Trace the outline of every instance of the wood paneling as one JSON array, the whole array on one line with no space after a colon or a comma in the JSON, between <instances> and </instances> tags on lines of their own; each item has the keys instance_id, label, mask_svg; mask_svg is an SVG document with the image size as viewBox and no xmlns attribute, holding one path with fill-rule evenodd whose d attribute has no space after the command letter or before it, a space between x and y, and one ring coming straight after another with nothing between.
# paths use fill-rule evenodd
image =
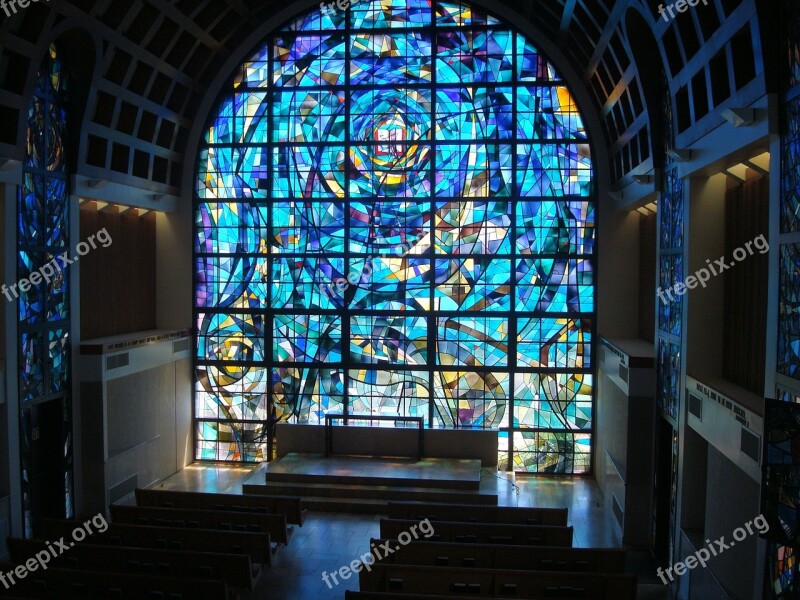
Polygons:
<instances>
[{"instance_id":1,"label":"wood paneling","mask_svg":"<svg viewBox=\"0 0 800 600\"><path fill-rule=\"evenodd\" d=\"M768 235L768 216L769 182L767 177L756 177L742 184L729 187L726 193L726 264L735 264L725 272L725 298L723 332L723 378L758 395L764 394L768 268L768 253L762 254L750 243L754 253L740 262L734 262L733 252L759 237Z\"/></svg>"},{"instance_id":2,"label":"wood paneling","mask_svg":"<svg viewBox=\"0 0 800 600\"><path fill-rule=\"evenodd\" d=\"M641 219L640 230L639 253L640 257L639 266L639 303L638 320L639 338L653 343L655 330L655 301L654 297L656 290L656 266L657 218L655 213Z\"/></svg>"},{"instance_id":3,"label":"wood paneling","mask_svg":"<svg viewBox=\"0 0 800 600\"><path fill-rule=\"evenodd\" d=\"M107 247L99 246L80 258L78 265L80 271L81 339L84 340L156 328L156 221L154 212L140 217L135 209L119 215L116 210L98 213L93 203L87 203L80 209L80 236L82 241L105 228L113 242Z\"/></svg>"}]
</instances>

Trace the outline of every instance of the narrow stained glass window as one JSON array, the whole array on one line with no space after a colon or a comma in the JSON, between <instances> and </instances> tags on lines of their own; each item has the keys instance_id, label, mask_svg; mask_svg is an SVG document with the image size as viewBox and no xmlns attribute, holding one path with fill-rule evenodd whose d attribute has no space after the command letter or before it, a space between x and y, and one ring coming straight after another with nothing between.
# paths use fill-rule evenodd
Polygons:
<instances>
[{"instance_id":1,"label":"narrow stained glass window","mask_svg":"<svg viewBox=\"0 0 800 600\"><path fill-rule=\"evenodd\" d=\"M498 429L500 468L551 473L582 473L590 470L594 367L595 205L592 162L587 132L572 94L550 62L515 28L467 4L424 0L362 0L345 11L312 11L273 34L236 72L227 95L209 124L199 156L195 203L197 367L195 394L197 459L259 462L267 457L266 430L268 418L318 425L327 414L423 416L427 427Z\"/></svg>"},{"instance_id":2,"label":"narrow stained glass window","mask_svg":"<svg viewBox=\"0 0 800 600\"><path fill-rule=\"evenodd\" d=\"M27 136L22 180L17 209L17 273L20 286L13 289L18 309L19 396L20 400L22 489L26 536L30 536L39 530L39 515L33 506L42 502L41 496L61 492L64 496L64 516L71 517L73 512L72 463L69 287L68 268L59 258L69 250L68 241L68 171L65 147L67 108L67 83L61 59L55 46L51 46L41 66L28 110ZM48 429L47 447L60 448L61 456L48 456L53 472L61 471L63 479L42 482L43 476L38 472L38 481L33 481L31 443L36 440L37 425L45 411L53 411L61 420L60 432ZM60 435L63 439L50 439L50 435ZM46 271L39 272L47 263L51 263Z\"/></svg>"}]
</instances>

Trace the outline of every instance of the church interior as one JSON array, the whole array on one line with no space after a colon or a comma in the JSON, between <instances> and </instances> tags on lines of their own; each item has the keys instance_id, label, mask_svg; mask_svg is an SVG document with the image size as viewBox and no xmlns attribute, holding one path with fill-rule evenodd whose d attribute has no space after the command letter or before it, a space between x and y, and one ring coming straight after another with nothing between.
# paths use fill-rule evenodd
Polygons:
<instances>
[{"instance_id":1,"label":"church interior","mask_svg":"<svg viewBox=\"0 0 800 600\"><path fill-rule=\"evenodd\" d=\"M0 0L0 575L0 599L234 600L515 598L521 600L786 600L800 597L800 5L784 0Z\"/></svg>"}]
</instances>

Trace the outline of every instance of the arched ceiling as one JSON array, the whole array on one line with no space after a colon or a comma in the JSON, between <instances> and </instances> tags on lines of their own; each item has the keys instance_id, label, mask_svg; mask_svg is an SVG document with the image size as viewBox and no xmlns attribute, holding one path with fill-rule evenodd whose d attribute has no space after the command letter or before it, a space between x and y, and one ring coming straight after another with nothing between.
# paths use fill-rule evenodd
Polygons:
<instances>
[{"instance_id":1,"label":"arched ceiling","mask_svg":"<svg viewBox=\"0 0 800 600\"><path fill-rule=\"evenodd\" d=\"M76 170L86 177L137 186L155 193L181 195L184 167L191 144L190 132L196 120L207 116L197 112L224 64L232 57L241 58L251 49L241 45L287 4L281 0L54 0L32 4L0 22L0 159L21 159L26 119L19 107L26 106L37 66L48 44L57 39L68 59L68 67L79 72L78 83L87 88ZM614 180L620 180L634 170L660 165L664 149L660 138L664 92L659 82L667 80L673 103L678 145L684 147L721 121L717 110L733 97L743 106L768 92L763 46L764 35L756 0L695 0L698 5L667 20L658 15L660 0L491 0L487 5L501 4L530 22L581 76L602 122ZM298 13L310 4L297 1ZM91 43L78 43L88 34Z\"/></svg>"}]
</instances>

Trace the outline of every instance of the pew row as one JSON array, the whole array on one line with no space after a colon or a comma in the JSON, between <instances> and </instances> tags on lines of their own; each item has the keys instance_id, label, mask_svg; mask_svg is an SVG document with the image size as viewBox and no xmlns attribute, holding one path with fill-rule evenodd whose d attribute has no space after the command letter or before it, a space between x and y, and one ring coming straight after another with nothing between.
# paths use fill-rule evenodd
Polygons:
<instances>
[{"instance_id":1,"label":"pew row","mask_svg":"<svg viewBox=\"0 0 800 600\"><path fill-rule=\"evenodd\" d=\"M636 600L636 578L630 575L614 574L543 572L508 570L430 567L376 564L369 570L362 569L359 574L359 589L365 592L389 592L403 594L456 595L460 594L480 597L565 598L604 600Z\"/></svg>"},{"instance_id":2,"label":"pew row","mask_svg":"<svg viewBox=\"0 0 800 600\"><path fill-rule=\"evenodd\" d=\"M446 504L409 502L389 502L387 508L387 517L395 519L411 519L422 520L426 518L432 521L449 521L528 525L566 526L568 522L568 510L564 508L535 508Z\"/></svg>"},{"instance_id":3,"label":"pew row","mask_svg":"<svg viewBox=\"0 0 800 600\"><path fill-rule=\"evenodd\" d=\"M214 552L230 554L247 554L252 562L264 565L271 565L271 541L269 533L241 532L234 532L215 530L176 528L130 525L120 525L112 523L104 533L96 533L86 537L80 544L105 545L161 549L180 551L187 550L203 552ZM68 541L75 526L75 521L50 520L45 518L44 527L47 538L52 540L61 537Z\"/></svg>"},{"instance_id":4,"label":"pew row","mask_svg":"<svg viewBox=\"0 0 800 600\"><path fill-rule=\"evenodd\" d=\"M345 600L451 600L469 597L469 596L451 594L447 595L413 594L406 594L394 592L369 592L345 590ZM540 599L514 596L514 600L542 600ZM584 598L580 600L592 600Z\"/></svg>"},{"instance_id":5,"label":"pew row","mask_svg":"<svg viewBox=\"0 0 800 600\"><path fill-rule=\"evenodd\" d=\"M136 505L141 506L172 508L177 508L247 512L259 512L285 515L287 523L302 526L307 511L303 509L300 497L278 496L265 496L254 494L220 494L152 489L135 489Z\"/></svg>"},{"instance_id":6,"label":"pew row","mask_svg":"<svg viewBox=\"0 0 800 600\"><path fill-rule=\"evenodd\" d=\"M159 600L230 600L239 594L229 594L225 582L218 580L203 580L92 571L78 571L63 569L49 568L32 572L23 579L15 582L12 592L17 596L53 600L86 600L90 599L117 600L138 599Z\"/></svg>"},{"instance_id":7,"label":"pew row","mask_svg":"<svg viewBox=\"0 0 800 600\"><path fill-rule=\"evenodd\" d=\"M231 588L252 590L260 574L260 568L252 566L249 556L244 554L226 554L206 552L160 550L129 547L76 544L67 552L53 559L49 565L56 568L164 576L178 576L193 579L223 580ZM8 538L8 547L13 561L22 564L47 548L47 541Z\"/></svg>"},{"instance_id":8,"label":"pew row","mask_svg":"<svg viewBox=\"0 0 800 600\"><path fill-rule=\"evenodd\" d=\"M285 514L232 512L194 509L149 507L122 505L110 505L110 513L112 521L118 524L145 525L172 527L182 527L234 531L265 532L269 533L273 542L286 545L290 539Z\"/></svg>"},{"instance_id":9,"label":"pew row","mask_svg":"<svg viewBox=\"0 0 800 600\"><path fill-rule=\"evenodd\" d=\"M383 519L380 522L380 538L402 539L402 535L409 535L409 532L416 531L420 540L463 543L500 544L535 546L550 546L571 547L573 539L573 527L565 527L525 525L513 525L440 521L433 523L434 533L428 538L424 538L419 532L419 520Z\"/></svg>"},{"instance_id":10,"label":"pew row","mask_svg":"<svg viewBox=\"0 0 800 600\"><path fill-rule=\"evenodd\" d=\"M488 544L462 544L442 542L414 541L404 546L400 545L397 540L371 539L371 547L384 548L387 541L394 552L380 558L379 563L424 566L483 568L541 571L608 573L624 573L626 551L622 549L500 545Z\"/></svg>"}]
</instances>

